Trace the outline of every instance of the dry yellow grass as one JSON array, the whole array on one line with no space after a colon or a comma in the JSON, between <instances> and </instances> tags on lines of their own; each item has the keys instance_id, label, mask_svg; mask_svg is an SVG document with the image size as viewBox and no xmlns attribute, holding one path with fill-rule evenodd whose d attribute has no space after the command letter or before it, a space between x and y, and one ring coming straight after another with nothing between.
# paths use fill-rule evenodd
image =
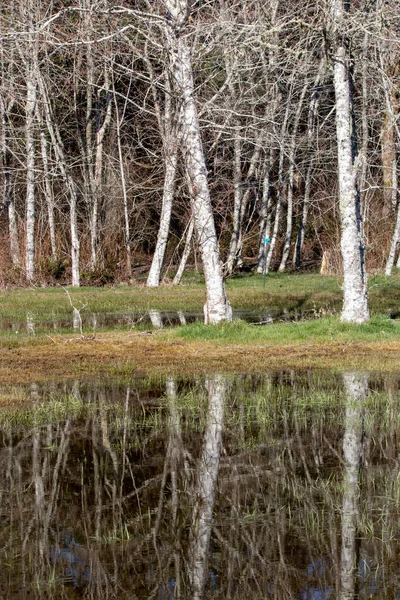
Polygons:
<instances>
[{"instance_id":1,"label":"dry yellow grass","mask_svg":"<svg viewBox=\"0 0 400 600\"><path fill-rule=\"evenodd\" d=\"M305 368L366 369L372 371L392 371L400 369L400 340L380 341L339 342L335 341L323 342L319 340L297 343L216 344L210 341L192 341L179 339L167 332L149 334L106 333L96 337L71 337L61 336L52 339L44 338L41 343L0 349L0 382L4 384L51 380L88 375L130 373L163 374L168 373L180 375L213 372L260 372L272 369Z\"/></svg>"}]
</instances>

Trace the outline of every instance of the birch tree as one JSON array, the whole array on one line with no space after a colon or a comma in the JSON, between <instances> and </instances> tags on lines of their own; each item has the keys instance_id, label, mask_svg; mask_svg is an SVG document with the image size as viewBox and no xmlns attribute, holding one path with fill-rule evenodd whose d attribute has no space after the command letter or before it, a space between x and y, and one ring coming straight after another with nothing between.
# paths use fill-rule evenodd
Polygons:
<instances>
[{"instance_id":1,"label":"birch tree","mask_svg":"<svg viewBox=\"0 0 400 600\"><path fill-rule=\"evenodd\" d=\"M331 0L331 23L334 42L334 84L336 104L336 124L338 163L339 195L340 220L341 228L341 248L344 275L343 290L344 299L341 320L345 322L363 323L369 320L367 281L362 225L362 217L360 207L360 197L357 180L357 173L359 165L354 117L353 94L353 72L351 59L346 38L346 32L348 28L349 11L349 2L344 7L343 0Z\"/></svg>"},{"instance_id":2,"label":"birch tree","mask_svg":"<svg viewBox=\"0 0 400 600\"><path fill-rule=\"evenodd\" d=\"M156 245L149 274L147 280L147 287L158 287L160 280L162 267L169 235L170 224L176 181L176 176L178 157L178 133L172 93L168 72L165 73L164 114L161 114L160 101L155 84L155 79L151 63L147 55L145 59L150 76L150 83L154 101L156 116L163 144L164 180L161 215Z\"/></svg>"},{"instance_id":3,"label":"birch tree","mask_svg":"<svg viewBox=\"0 0 400 600\"><path fill-rule=\"evenodd\" d=\"M222 267L212 208L203 147L200 130L194 92L194 85L187 25L189 14L189 6L187 0L165 0L168 17L165 29L166 44L168 52L175 91L179 104L180 124L186 172L189 183L189 189L192 200L195 225L203 264L207 295L207 299L204 311L206 323L215 324L232 318L232 311L226 295L222 272Z\"/></svg>"},{"instance_id":4,"label":"birch tree","mask_svg":"<svg viewBox=\"0 0 400 600\"><path fill-rule=\"evenodd\" d=\"M3 178L3 197L2 202L8 213L9 226L8 228L9 234L11 262L14 267L20 267L21 263L18 237L17 218L15 208L12 177L12 159L11 144L12 140L11 117L11 112L15 102L14 98L7 98L0 94L1 128L1 145L2 149L1 154Z\"/></svg>"},{"instance_id":5,"label":"birch tree","mask_svg":"<svg viewBox=\"0 0 400 600\"><path fill-rule=\"evenodd\" d=\"M34 36L33 9L32 1L27 6L22 9L22 16L25 17L29 32L28 40L21 52L25 68L26 88L25 117L26 178L26 244L25 265L26 277L29 282L33 281L35 273L35 118L37 87L34 71L34 57L38 50L37 45L37 41Z\"/></svg>"}]
</instances>

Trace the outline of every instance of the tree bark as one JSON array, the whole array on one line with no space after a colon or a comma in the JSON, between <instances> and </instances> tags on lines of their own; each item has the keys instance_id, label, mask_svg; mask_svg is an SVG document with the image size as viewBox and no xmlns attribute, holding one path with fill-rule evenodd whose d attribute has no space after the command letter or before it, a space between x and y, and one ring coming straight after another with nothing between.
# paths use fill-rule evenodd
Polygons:
<instances>
[{"instance_id":1,"label":"tree bark","mask_svg":"<svg viewBox=\"0 0 400 600\"><path fill-rule=\"evenodd\" d=\"M263 181L262 200L261 211L260 234L258 254L257 271L260 274L264 272L265 262L267 258L266 253L266 248L265 239L269 239L271 234L271 222L272 218L271 205L271 194L270 175L274 159L274 155L273 150L270 150L269 158L266 161Z\"/></svg>"},{"instance_id":2,"label":"tree bark","mask_svg":"<svg viewBox=\"0 0 400 600\"><path fill-rule=\"evenodd\" d=\"M367 280L362 232L362 217L360 207L360 198L357 179L358 156L354 123L354 111L352 99L352 82L351 61L342 30L345 26L346 13L344 9L342 0L332 0L332 25L336 40L334 60L334 83L336 103L336 125L338 156L339 198L341 229L341 248L344 276L343 291L344 299L341 320L345 322L363 323L369 320Z\"/></svg>"},{"instance_id":3,"label":"tree bark","mask_svg":"<svg viewBox=\"0 0 400 600\"><path fill-rule=\"evenodd\" d=\"M287 224L283 252L281 262L278 271L282 272L286 269L286 264L290 251L293 225L293 189L295 165L296 137L303 105L305 95L310 83L306 82L302 90L297 108L291 136L291 141L289 151L289 173L288 184L287 207Z\"/></svg>"},{"instance_id":4,"label":"tree bark","mask_svg":"<svg viewBox=\"0 0 400 600\"><path fill-rule=\"evenodd\" d=\"M194 85L189 44L184 32L188 11L188 5L187 0L166 0L165 5L171 17L166 26L166 37L171 69L175 85L175 89L181 105L179 113L183 144L185 165L189 184L189 190L191 195L199 247L201 252L207 293L207 300L204 310L205 322L215 324L232 318L232 311L226 295L222 272L222 267L210 197L204 153L202 143L194 94Z\"/></svg>"},{"instance_id":5,"label":"tree bark","mask_svg":"<svg viewBox=\"0 0 400 600\"><path fill-rule=\"evenodd\" d=\"M279 156L278 177L277 188L278 188L276 201L274 225L271 239L266 260L265 273L269 272L275 246L278 235L282 205L282 201L286 192L286 185L284 179L284 163L286 148L285 139L290 109L292 90L292 82L290 85L286 106L285 113L281 128L279 141L280 145Z\"/></svg>"},{"instance_id":6,"label":"tree bark","mask_svg":"<svg viewBox=\"0 0 400 600\"><path fill-rule=\"evenodd\" d=\"M310 199L311 189L311 182L313 171L314 156L312 146L315 135L315 124L320 97L319 90L325 69L326 69L325 58L321 59L317 75L313 87L308 114L307 131L307 158L305 184L305 188L302 205L299 228L296 241L296 245L293 260L293 266L298 269L300 267L306 227L307 225Z\"/></svg>"},{"instance_id":7,"label":"tree bark","mask_svg":"<svg viewBox=\"0 0 400 600\"><path fill-rule=\"evenodd\" d=\"M80 283L80 271L79 267L80 249L77 216L77 205L78 197L75 183L69 171L65 157L64 148L57 123L53 121L51 107L45 85L38 64L35 64L35 76L38 84L46 122L56 160L57 165L64 181L69 194L70 214L71 250L72 286L79 287Z\"/></svg>"},{"instance_id":8,"label":"tree bark","mask_svg":"<svg viewBox=\"0 0 400 600\"><path fill-rule=\"evenodd\" d=\"M49 171L48 148L46 133L43 127L43 123L42 116L38 108L37 115L40 132L41 153L43 166L44 190L48 216L50 239L52 254L52 259L55 260L57 256L56 237L55 233L54 210L54 200L50 177Z\"/></svg>"},{"instance_id":9,"label":"tree bark","mask_svg":"<svg viewBox=\"0 0 400 600\"><path fill-rule=\"evenodd\" d=\"M160 280L162 267L164 260L165 252L168 240L173 201L175 190L178 149L178 138L174 127L167 134L165 153L164 159L165 167L165 172L162 205L159 228L156 246L150 270L147 281L147 287L158 287Z\"/></svg>"},{"instance_id":10,"label":"tree bark","mask_svg":"<svg viewBox=\"0 0 400 600\"><path fill-rule=\"evenodd\" d=\"M96 269L98 262L98 218L99 202L102 192L103 162L103 154L104 138L111 121L112 106L111 101L109 75L107 65L104 68L104 83L103 90L105 94L105 103L106 107L105 114L102 124L97 127L95 134L94 172L91 173L92 203L92 208L90 224L91 234L91 259L90 263L92 271ZM100 96L100 89L98 95Z\"/></svg>"},{"instance_id":11,"label":"tree bark","mask_svg":"<svg viewBox=\"0 0 400 600\"><path fill-rule=\"evenodd\" d=\"M26 97L25 114L26 118L25 131L26 165L26 176L27 180L26 187L26 259L25 263L26 277L29 282L33 281L35 274L35 242L34 238L35 230L35 145L34 122L36 102L36 82L34 77L32 60L29 56L26 63L26 82L27 90Z\"/></svg>"},{"instance_id":12,"label":"tree bark","mask_svg":"<svg viewBox=\"0 0 400 600\"><path fill-rule=\"evenodd\" d=\"M193 216L191 216L186 236L184 248L178 268L173 280L173 285L179 285L181 281L182 277L190 252L194 229L194 221Z\"/></svg>"},{"instance_id":13,"label":"tree bark","mask_svg":"<svg viewBox=\"0 0 400 600\"><path fill-rule=\"evenodd\" d=\"M20 267L21 265L16 214L14 200L14 196L12 188L12 180L11 161L12 155L10 147L11 136L10 127L10 112L14 104L14 99L7 103L0 93L0 99L1 121L2 126L1 131L1 146L2 150L1 154L3 178L3 203L8 212L9 228L10 252L11 262L14 267Z\"/></svg>"},{"instance_id":14,"label":"tree bark","mask_svg":"<svg viewBox=\"0 0 400 600\"><path fill-rule=\"evenodd\" d=\"M121 126L125 116L126 104L126 99L125 104L121 117L119 115L118 103L115 91L115 84L113 80L113 91L116 119L116 132L118 152L119 166L123 199L124 229L124 236L126 256L126 271L129 278L131 278L132 273L131 256L131 241L129 217L128 204L128 198L126 180L123 157L121 139Z\"/></svg>"}]
</instances>

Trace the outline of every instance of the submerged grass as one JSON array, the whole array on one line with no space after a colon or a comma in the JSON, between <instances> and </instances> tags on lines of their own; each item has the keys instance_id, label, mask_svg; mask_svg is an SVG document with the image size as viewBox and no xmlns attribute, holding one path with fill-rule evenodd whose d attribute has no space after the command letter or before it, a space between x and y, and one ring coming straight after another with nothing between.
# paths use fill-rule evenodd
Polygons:
<instances>
[{"instance_id":1,"label":"submerged grass","mask_svg":"<svg viewBox=\"0 0 400 600\"><path fill-rule=\"evenodd\" d=\"M34 402L30 399L30 406L26 406L22 409L16 406L12 406L5 410L0 410L0 429L5 430L21 427L23 428L40 426L54 422L57 423L67 418L76 419L88 414L91 408L91 404L85 401L73 394L52 397ZM28 402L28 395L23 399Z\"/></svg>"}]
</instances>

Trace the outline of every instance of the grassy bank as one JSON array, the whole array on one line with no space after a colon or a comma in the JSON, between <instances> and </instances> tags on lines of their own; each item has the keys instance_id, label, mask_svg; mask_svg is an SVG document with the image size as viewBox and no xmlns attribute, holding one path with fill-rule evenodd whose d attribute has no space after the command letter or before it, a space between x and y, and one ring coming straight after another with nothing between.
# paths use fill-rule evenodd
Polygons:
<instances>
[{"instance_id":1,"label":"grassy bank","mask_svg":"<svg viewBox=\"0 0 400 600\"><path fill-rule=\"evenodd\" d=\"M190 375L217 372L261 372L272 369L332 368L337 370L362 369L373 371L398 371L400 367L400 323L378 315L367 325L342 325L337 317L323 317L311 322L291 323L280 323L259 327L240 322L212 327L193 325L151 332L109 332L88 336L65 334L53 336L43 335L30 338L20 338L13 344L9 344L3 339L0 350L0 383L9 383L38 381L99 375L162 374Z\"/></svg>"},{"instance_id":2,"label":"grassy bank","mask_svg":"<svg viewBox=\"0 0 400 600\"><path fill-rule=\"evenodd\" d=\"M263 326L251 325L239 320L217 326L205 326L199 323L159 330L143 331L138 326L128 329L77 333L45 330L30 336L22 327L18 334L10 328L0 332L0 383L12 383L78 377L97 374L165 373L184 374L223 372L261 371L284 368L305 368L364 369L376 371L392 371L400 369L400 321L387 318L385 311L397 311L400 306L400 278L371 277L370 286L371 309L377 311L367 325L350 325L341 323L338 316L341 303L340 283L336 279L310 275L274 275L267 277L267 286L264 291L262 277L243 277L227 281L228 293L234 307L261 311L268 307L294 307L309 312L310 319L290 323L278 322ZM70 291L73 303L83 312L145 311L150 307L161 310L200 310L204 301L204 286L200 280L178 287L162 287L150 290L138 287L103 289L79 289ZM72 309L68 296L63 289L3 291L0 295L0 312L3 320L26 319L27 309L35 320L51 320L56 315L71 315Z\"/></svg>"},{"instance_id":3,"label":"grassy bank","mask_svg":"<svg viewBox=\"0 0 400 600\"><path fill-rule=\"evenodd\" d=\"M28 311L38 322L64 317L71 314L70 298L75 306L83 312L117 312L121 311L142 312L152 308L164 311L180 310L201 311L205 298L204 282L200 276L190 275L179 288L167 285L151 289L141 286L122 286L98 288L68 288L70 299L64 288L38 288L22 290L13 290L0 292L0 315L2 320L24 320ZM263 277L259 275L240 276L227 280L227 293L234 309L261 310L269 306L310 311L324 309L330 312L340 311L342 299L341 281L333 277L322 277L316 274L280 274L274 273L267 276L265 290L263 286ZM400 311L400 277L375 276L369 279L371 311L382 312L391 310Z\"/></svg>"}]
</instances>

